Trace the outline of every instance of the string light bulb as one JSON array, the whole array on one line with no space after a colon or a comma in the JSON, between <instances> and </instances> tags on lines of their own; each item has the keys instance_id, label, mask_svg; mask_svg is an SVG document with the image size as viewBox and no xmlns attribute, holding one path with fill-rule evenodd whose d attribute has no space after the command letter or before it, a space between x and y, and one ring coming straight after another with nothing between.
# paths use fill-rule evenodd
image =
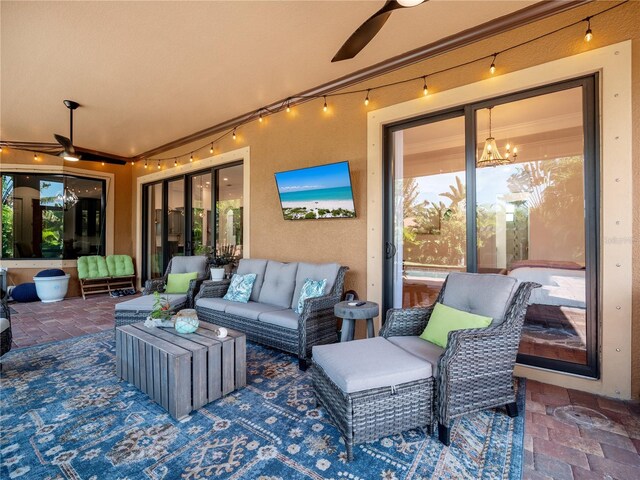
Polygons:
<instances>
[{"instance_id":1,"label":"string light bulb","mask_svg":"<svg viewBox=\"0 0 640 480\"><path fill-rule=\"evenodd\" d=\"M177 167L178 165L177 158L174 158L174 167Z\"/></svg>"},{"instance_id":2,"label":"string light bulb","mask_svg":"<svg viewBox=\"0 0 640 480\"><path fill-rule=\"evenodd\" d=\"M586 42L590 42L591 41L593 37L593 33L591 29L590 22L590 18L592 17L587 17L586 19L588 24L587 27L587 29L585 33L585 37L584 37Z\"/></svg>"},{"instance_id":3,"label":"string light bulb","mask_svg":"<svg viewBox=\"0 0 640 480\"><path fill-rule=\"evenodd\" d=\"M100 163L102 164L100 165L105 166L105 162L104 161Z\"/></svg>"},{"instance_id":4,"label":"string light bulb","mask_svg":"<svg viewBox=\"0 0 640 480\"><path fill-rule=\"evenodd\" d=\"M161 166L160 159L158 159L157 168L157 169L161 169Z\"/></svg>"},{"instance_id":5,"label":"string light bulb","mask_svg":"<svg viewBox=\"0 0 640 480\"><path fill-rule=\"evenodd\" d=\"M325 112L327 112L328 108L326 99L326 95L322 97L324 98L324 103L323 110Z\"/></svg>"},{"instance_id":6,"label":"string light bulb","mask_svg":"<svg viewBox=\"0 0 640 480\"><path fill-rule=\"evenodd\" d=\"M213 154L214 152L213 143L211 143L210 151L209 149L210 154Z\"/></svg>"},{"instance_id":7,"label":"string light bulb","mask_svg":"<svg viewBox=\"0 0 640 480\"><path fill-rule=\"evenodd\" d=\"M262 111L261 113L260 111L259 116L259 122L261 122L262 124L263 120Z\"/></svg>"},{"instance_id":8,"label":"string light bulb","mask_svg":"<svg viewBox=\"0 0 640 480\"><path fill-rule=\"evenodd\" d=\"M148 167L148 163L147 159L145 159L144 168L147 169Z\"/></svg>"},{"instance_id":9,"label":"string light bulb","mask_svg":"<svg viewBox=\"0 0 640 480\"><path fill-rule=\"evenodd\" d=\"M36 161L38 160L38 156L37 153L34 153L34 160Z\"/></svg>"},{"instance_id":10,"label":"string light bulb","mask_svg":"<svg viewBox=\"0 0 640 480\"><path fill-rule=\"evenodd\" d=\"M289 113L290 113L291 110L290 105L290 101L288 98L286 105L286 112Z\"/></svg>"},{"instance_id":11,"label":"string light bulb","mask_svg":"<svg viewBox=\"0 0 640 480\"><path fill-rule=\"evenodd\" d=\"M189 161L192 162L193 162L193 154L191 154L190 157Z\"/></svg>"},{"instance_id":12,"label":"string light bulb","mask_svg":"<svg viewBox=\"0 0 640 480\"><path fill-rule=\"evenodd\" d=\"M426 80L426 76L424 76L423 79L423 96L427 96L428 94L428 88Z\"/></svg>"},{"instance_id":13,"label":"string light bulb","mask_svg":"<svg viewBox=\"0 0 640 480\"><path fill-rule=\"evenodd\" d=\"M368 106L369 102L369 95L370 89L367 89L367 92L366 97L364 101L364 105L367 106Z\"/></svg>"},{"instance_id":14,"label":"string light bulb","mask_svg":"<svg viewBox=\"0 0 640 480\"><path fill-rule=\"evenodd\" d=\"M494 74L496 70L495 61L497 57L497 53L496 52L493 56L493 59L490 68L490 72L492 75Z\"/></svg>"},{"instance_id":15,"label":"string light bulb","mask_svg":"<svg viewBox=\"0 0 640 480\"><path fill-rule=\"evenodd\" d=\"M131 166L134 166L135 164L133 159L131 162Z\"/></svg>"},{"instance_id":16,"label":"string light bulb","mask_svg":"<svg viewBox=\"0 0 640 480\"><path fill-rule=\"evenodd\" d=\"M234 127L232 134L233 141L234 139L235 141L237 137L236 134L236 130Z\"/></svg>"}]
</instances>

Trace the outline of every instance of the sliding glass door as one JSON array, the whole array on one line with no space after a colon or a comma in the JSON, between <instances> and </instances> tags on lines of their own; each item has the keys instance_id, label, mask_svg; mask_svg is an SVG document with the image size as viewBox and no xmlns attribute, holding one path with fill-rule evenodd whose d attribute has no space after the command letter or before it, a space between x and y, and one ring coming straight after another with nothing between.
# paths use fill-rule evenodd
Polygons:
<instances>
[{"instance_id":1,"label":"sliding glass door","mask_svg":"<svg viewBox=\"0 0 640 480\"><path fill-rule=\"evenodd\" d=\"M462 107L458 110L390 126L387 131L386 234L388 259L385 265L385 307L407 307L432 303L447 271L465 271L508 275L522 281L535 281L543 286L534 291L527 310L518 359L522 363L597 377L597 265L598 199L597 190L595 77L587 77Z\"/></svg>"},{"instance_id":2,"label":"sliding glass door","mask_svg":"<svg viewBox=\"0 0 640 480\"><path fill-rule=\"evenodd\" d=\"M242 163L221 166L145 185L143 191L143 280L162 276L171 258L178 255L199 255L212 253L214 248L223 248L238 258L242 257L242 230L243 168Z\"/></svg>"}]
</instances>

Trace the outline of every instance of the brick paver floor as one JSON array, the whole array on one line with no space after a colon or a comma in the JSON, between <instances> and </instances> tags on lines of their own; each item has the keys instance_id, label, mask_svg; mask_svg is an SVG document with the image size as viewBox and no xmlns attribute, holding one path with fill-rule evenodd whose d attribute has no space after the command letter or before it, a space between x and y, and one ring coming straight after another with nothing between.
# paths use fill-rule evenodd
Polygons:
<instances>
[{"instance_id":1,"label":"brick paver floor","mask_svg":"<svg viewBox=\"0 0 640 480\"><path fill-rule=\"evenodd\" d=\"M582 392L528 380L526 394L524 480L551 479L566 479L571 480L598 479L635 480L640 479L640 405L636 402L623 402ZM10 304L17 313L12 315L14 349L101 331L113 328L113 310L115 304L133 298L129 296L116 298L105 296L92 296L85 301L80 297L53 304L32 303L28 304ZM599 428L583 426L571 421L563 421L554 416L554 408L567 405L578 405L593 409L607 417L610 423Z\"/></svg>"},{"instance_id":2,"label":"brick paver floor","mask_svg":"<svg viewBox=\"0 0 640 480\"><path fill-rule=\"evenodd\" d=\"M26 347L52 341L56 341L96 332L112 329L114 325L114 304L134 298L134 296L112 297L105 294L89 296L86 301L81 297L67 298L61 302L51 303L34 302L30 303L11 303L10 307L17 313L12 313L11 319L13 339L13 348Z\"/></svg>"}]
</instances>

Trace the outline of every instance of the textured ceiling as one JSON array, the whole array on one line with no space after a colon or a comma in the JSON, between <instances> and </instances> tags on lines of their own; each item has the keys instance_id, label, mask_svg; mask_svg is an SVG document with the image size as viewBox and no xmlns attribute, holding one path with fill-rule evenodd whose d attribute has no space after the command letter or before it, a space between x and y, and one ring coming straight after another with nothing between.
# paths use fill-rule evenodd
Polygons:
<instances>
[{"instance_id":1,"label":"textured ceiling","mask_svg":"<svg viewBox=\"0 0 640 480\"><path fill-rule=\"evenodd\" d=\"M414 8L395 11L380 33L355 59L333 64L329 61L345 40L364 20L383 5L384 1L98 2L16 2L3 0L0 5L1 39L0 134L3 140L51 142L53 132L68 135L68 113L61 100L72 99L83 105L74 116L74 143L83 147L126 156L132 156L400 54L531 5L536 1L431 1Z\"/></svg>"}]
</instances>

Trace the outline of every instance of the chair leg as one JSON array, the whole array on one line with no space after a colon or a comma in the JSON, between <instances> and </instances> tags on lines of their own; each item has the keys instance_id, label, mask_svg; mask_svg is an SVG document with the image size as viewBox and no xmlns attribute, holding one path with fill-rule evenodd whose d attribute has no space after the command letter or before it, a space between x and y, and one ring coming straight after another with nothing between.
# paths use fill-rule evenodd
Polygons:
<instances>
[{"instance_id":1,"label":"chair leg","mask_svg":"<svg viewBox=\"0 0 640 480\"><path fill-rule=\"evenodd\" d=\"M513 402L505 405L508 416L512 418L513 418L518 416L518 408L516 402Z\"/></svg>"},{"instance_id":2,"label":"chair leg","mask_svg":"<svg viewBox=\"0 0 640 480\"><path fill-rule=\"evenodd\" d=\"M299 364L299 369L302 371L306 371L308 367L308 363L306 359L299 358L298 362Z\"/></svg>"},{"instance_id":3,"label":"chair leg","mask_svg":"<svg viewBox=\"0 0 640 480\"><path fill-rule=\"evenodd\" d=\"M347 462L349 462L353 461L353 444L350 442L345 441L346 450L347 456Z\"/></svg>"},{"instance_id":4,"label":"chair leg","mask_svg":"<svg viewBox=\"0 0 640 480\"><path fill-rule=\"evenodd\" d=\"M439 441L445 445L445 446L449 446L450 444L450 427L445 427L442 423L438 423L438 435Z\"/></svg>"}]
</instances>

